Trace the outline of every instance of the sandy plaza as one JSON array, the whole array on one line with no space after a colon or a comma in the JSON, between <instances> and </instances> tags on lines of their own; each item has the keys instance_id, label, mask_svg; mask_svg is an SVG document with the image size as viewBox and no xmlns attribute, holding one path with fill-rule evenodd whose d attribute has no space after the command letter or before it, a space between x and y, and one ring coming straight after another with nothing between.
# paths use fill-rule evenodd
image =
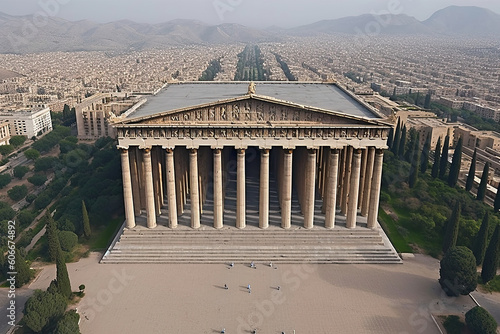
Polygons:
<instances>
[{"instance_id":1,"label":"sandy plaza","mask_svg":"<svg viewBox=\"0 0 500 334\"><path fill-rule=\"evenodd\" d=\"M255 263L255 269L246 264L225 265L221 264L206 265L144 264L99 264L100 254L92 253L90 257L67 265L73 288L77 292L79 284L86 284L85 296L77 306L81 317L80 329L84 333L219 333L224 329L229 333L250 333L256 329L258 333L386 333L439 333L429 314L463 313L475 305L468 296L447 299L437 282L439 265L437 260L419 255L400 264L388 265L306 265ZM51 264L43 269L29 289L46 289L51 280L55 278L55 266Z\"/></svg>"}]
</instances>

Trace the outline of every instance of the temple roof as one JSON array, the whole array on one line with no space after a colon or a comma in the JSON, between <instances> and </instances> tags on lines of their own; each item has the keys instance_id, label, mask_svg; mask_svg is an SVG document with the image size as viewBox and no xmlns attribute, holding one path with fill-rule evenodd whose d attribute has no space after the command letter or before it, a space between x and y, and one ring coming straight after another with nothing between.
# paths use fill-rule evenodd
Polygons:
<instances>
[{"instance_id":1,"label":"temple roof","mask_svg":"<svg viewBox=\"0 0 500 334\"><path fill-rule=\"evenodd\" d=\"M256 95L265 96L292 103L341 113L352 116L357 117L381 120L380 116L362 104L334 84L314 83L280 82L256 82ZM147 102L127 117L130 118L137 118L150 116L159 113L191 107L240 97L248 93L248 83L242 82L214 82L210 83L200 82L189 83L170 84L158 94L148 98Z\"/></svg>"}]
</instances>

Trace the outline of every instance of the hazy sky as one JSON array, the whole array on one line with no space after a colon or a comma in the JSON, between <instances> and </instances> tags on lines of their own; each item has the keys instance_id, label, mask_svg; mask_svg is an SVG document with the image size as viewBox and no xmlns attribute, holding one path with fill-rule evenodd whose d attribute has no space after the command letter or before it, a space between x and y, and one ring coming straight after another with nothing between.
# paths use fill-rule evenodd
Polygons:
<instances>
[{"instance_id":1,"label":"hazy sky","mask_svg":"<svg viewBox=\"0 0 500 334\"><path fill-rule=\"evenodd\" d=\"M296 26L322 20L391 10L413 16L421 20L425 20L435 11L450 5L472 5L488 8L500 14L500 0L307 0L177 0L44 0L0 0L0 12L15 15L33 14L43 12L74 21L82 19L104 22L126 19L142 22L158 23L180 18L185 19L197 19L211 24L230 23L240 23L248 26L263 27L274 25L285 27Z\"/></svg>"}]
</instances>

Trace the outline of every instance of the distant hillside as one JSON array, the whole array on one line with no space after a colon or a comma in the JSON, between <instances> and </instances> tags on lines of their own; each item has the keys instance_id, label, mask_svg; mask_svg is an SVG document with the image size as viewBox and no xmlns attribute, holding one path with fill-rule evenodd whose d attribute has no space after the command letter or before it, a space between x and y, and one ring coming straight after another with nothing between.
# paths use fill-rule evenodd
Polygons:
<instances>
[{"instance_id":1,"label":"distant hillside","mask_svg":"<svg viewBox=\"0 0 500 334\"><path fill-rule=\"evenodd\" d=\"M347 34L370 33L377 33L373 26L376 26L381 34L426 34L430 33L429 29L421 22L414 18L403 14L390 16L389 21L384 17L382 23L377 22L373 15L366 14L359 16L348 17L332 20L326 20L308 25L290 29L289 33L297 35L306 35L329 34L340 33Z\"/></svg>"},{"instance_id":2,"label":"distant hillside","mask_svg":"<svg viewBox=\"0 0 500 334\"><path fill-rule=\"evenodd\" d=\"M258 30L235 24L226 24L211 26L199 21L189 20L176 20L159 24L143 24L125 20L101 24L86 20L72 22L58 18L49 18L46 25L38 29L33 34L31 29L26 29L26 22L33 22L32 16L16 17L0 13L0 53L23 53L61 51L103 50L107 51L120 50L134 50L152 48L159 48L172 45L206 44L221 43L251 43L276 40L276 35L268 32Z\"/></svg>"},{"instance_id":3,"label":"distant hillside","mask_svg":"<svg viewBox=\"0 0 500 334\"><path fill-rule=\"evenodd\" d=\"M484 36L493 36L498 37L500 30L500 15L493 12L487 9L471 6L467 7L451 6L434 13L428 20L422 22L428 27L437 33L453 35Z\"/></svg>"},{"instance_id":4,"label":"distant hillside","mask_svg":"<svg viewBox=\"0 0 500 334\"><path fill-rule=\"evenodd\" d=\"M124 20L102 24L86 20L74 22L52 17L47 19L47 24L40 28L28 24L34 20L32 16L18 17L0 13L0 53L25 53L59 51L91 51L95 50L110 51L138 50L150 48L160 48L173 45L240 43L256 43L266 41L277 41L286 36L311 36L340 33L357 35L361 33L387 35L452 35L474 37L490 37L499 38L500 26L500 15L489 10L477 7L465 7L451 6L436 12L428 19L422 22L404 14L378 17L368 14L331 20L326 20L307 25L289 29L284 29L274 26L264 30L253 29L236 24L209 25L200 21L188 20L175 20L158 24L137 23L129 20Z\"/></svg>"},{"instance_id":5,"label":"distant hillside","mask_svg":"<svg viewBox=\"0 0 500 334\"><path fill-rule=\"evenodd\" d=\"M361 16L347 17L334 20L327 20L288 30L289 33L296 35L309 35L342 33L346 34L375 33L385 35L423 35L447 35L488 36L499 37L500 27L500 15L493 12L487 9L476 7L467 7L451 6L435 12L429 19L422 22L412 17L402 14L398 15L384 16L377 18L375 16L366 14Z\"/></svg>"}]
</instances>

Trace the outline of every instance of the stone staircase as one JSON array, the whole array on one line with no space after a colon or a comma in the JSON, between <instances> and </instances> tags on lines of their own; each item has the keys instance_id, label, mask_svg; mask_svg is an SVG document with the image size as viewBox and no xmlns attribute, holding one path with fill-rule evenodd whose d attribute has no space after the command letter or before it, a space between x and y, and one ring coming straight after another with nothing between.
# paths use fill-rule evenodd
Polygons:
<instances>
[{"instance_id":1,"label":"stone staircase","mask_svg":"<svg viewBox=\"0 0 500 334\"><path fill-rule=\"evenodd\" d=\"M100 263L189 263L196 264L227 263L249 263L253 261L257 264L280 263L370 263L374 264L385 263L402 263L402 261L388 240L381 228L373 230L361 227L352 230L339 226L331 230L320 227L308 230L296 226L288 231L275 226L262 230L255 226L247 226L243 231L232 227L225 227L219 231L206 225L194 231L185 225L173 230L161 225L154 229L148 229L140 225L133 229L123 229L103 257Z\"/></svg>"}]
</instances>

